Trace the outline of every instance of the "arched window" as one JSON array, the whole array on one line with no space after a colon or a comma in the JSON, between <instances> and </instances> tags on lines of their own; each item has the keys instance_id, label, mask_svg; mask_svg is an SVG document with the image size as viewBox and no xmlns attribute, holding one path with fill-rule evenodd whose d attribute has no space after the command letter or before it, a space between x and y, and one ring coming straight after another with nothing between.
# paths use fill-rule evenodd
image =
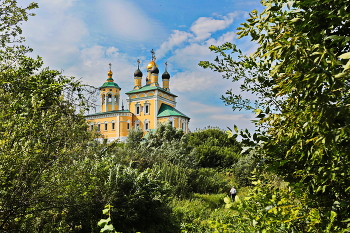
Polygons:
<instances>
[{"instance_id":1,"label":"arched window","mask_svg":"<svg viewBox=\"0 0 350 233\"><path fill-rule=\"evenodd\" d=\"M150 104L147 100L144 105L144 113L145 115L149 115L150 113Z\"/></svg>"},{"instance_id":2,"label":"arched window","mask_svg":"<svg viewBox=\"0 0 350 233\"><path fill-rule=\"evenodd\" d=\"M93 122L91 125L90 123L90 131L93 131L94 126Z\"/></svg>"},{"instance_id":3,"label":"arched window","mask_svg":"<svg viewBox=\"0 0 350 233\"><path fill-rule=\"evenodd\" d=\"M108 122L106 120L104 123L104 130L107 131L108 129Z\"/></svg>"},{"instance_id":4,"label":"arched window","mask_svg":"<svg viewBox=\"0 0 350 233\"><path fill-rule=\"evenodd\" d=\"M112 102L112 95L110 94L108 94L108 102Z\"/></svg>"},{"instance_id":5,"label":"arched window","mask_svg":"<svg viewBox=\"0 0 350 233\"><path fill-rule=\"evenodd\" d=\"M140 115L141 110L141 106L140 103L136 103L135 106L135 115Z\"/></svg>"},{"instance_id":6,"label":"arched window","mask_svg":"<svg viewBox=\"0 0 350 233\"><path fill-rule=\"evenodd\" d=\"M147 118L144 122L144 131L145 131L149 130L149 124L150 124L148 119Z\"/></svg>"},{"instance_id":7,"label":"arched window","mask_svg":"<svg viewBox=\"0 0 350 233\"><path fill-rule=\"evenodd\" d=\"M97 125L97 131L100 132L100 122L98 122Z\"/></svg>"},{"instance_id":8,"label":"arched window","mask_svg":"<svg viewBox=\"0 0 350 233\"><path fill-rule=\"evenodd\" d=\"M141 121L137 120L135 122L135 129L140 128L140 122Z\"/></svg>"},{"instance_id":9,"label":"arched window","mask_svg":"<svg viewBox=\"0 0 350 233\"><path fill-rule=\"evenodd\" d=\"M112 130L115 130L115 121L113 119L112 124Z\"/></svg>"},{"instance_id":10,"label":"arched window","mask_svg":"<svg viewBox=\"0 0 350 233\"><path fill-rule=\"evenodd\" d=\"M174 119L175 118L171 117L169 119L169 124L173 127L174 127L173 123Z\"/></svg>"},{"instance_id":11,"label":"arched window","mask_svg":"<svg viewBox=\"0 0 350 233\"><path fill-rule=\"evenodd\" d=\"M105 95L103 93L102 98L102 105L105 104Z\"/></svg>"}]
</instances>

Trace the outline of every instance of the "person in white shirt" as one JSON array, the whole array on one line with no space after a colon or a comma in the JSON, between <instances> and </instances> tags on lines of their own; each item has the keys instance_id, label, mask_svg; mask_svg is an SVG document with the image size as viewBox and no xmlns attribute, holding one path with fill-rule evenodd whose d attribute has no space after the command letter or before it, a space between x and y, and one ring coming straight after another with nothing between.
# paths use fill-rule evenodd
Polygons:
<instances>
[{"instance_id":1,"label":"person in white shirt","mask_svg":"<svg viewBox=\"0 0 350 233\"><path fill-rule=\"evenodd\" d=\"M233 203L235 201L235 197L237 192L234 186L233 185L230 191L231 199Z\"/></svg>"}]
</instances>

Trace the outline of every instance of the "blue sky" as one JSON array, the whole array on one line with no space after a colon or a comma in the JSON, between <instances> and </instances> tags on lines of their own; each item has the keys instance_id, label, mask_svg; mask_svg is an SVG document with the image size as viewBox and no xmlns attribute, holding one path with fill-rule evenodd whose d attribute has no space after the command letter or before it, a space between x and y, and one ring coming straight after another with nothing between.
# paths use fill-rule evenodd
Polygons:
<instances>
[{"instance_id":1,"label":"blue sky","mask_svg":"<svg viewBox=\"0 0 350 233\"><path fill-rule=\"evenodd\" d=\"M151 59L150 49L154 49L161 76L165 67L164 63L168 61L168 71L171 75L170 84L171 92L179 96L177 100L177 109L191 117L190 126L191 130L208 126L215 126L225 129L235 124L240 128L255 129L251 121L255 118L253 113L241 111L233 112L230 106L225 106L220 97L229 89L239 93L239 84L223 79L220 74L202 68L198 66L199 61L204 60L213 61L216 55L208 50L209 45L220 45L227 41L237 44L245 53L253 52L256 47L248 38L237 40L236 28L248 17L248 13L255 9L261 11L259 0L157 0L37 0L40 8L33 11L36 15L23 24L23 34L26 38L26 44L34 49L32 56L41 55L46 65L52 69L62 70L64 75L80 78L82 82L98 87L104 83L107 77L108 64L112 63L113 78L122 89L122 99L126 99L125 92L132 90L133 86L133 73L137 68L137 59L141 60L140 67L145 76L146 72L145 67ZM18 5L27 6L33 0L18 0Z\"/></svg>"}]
</instances>

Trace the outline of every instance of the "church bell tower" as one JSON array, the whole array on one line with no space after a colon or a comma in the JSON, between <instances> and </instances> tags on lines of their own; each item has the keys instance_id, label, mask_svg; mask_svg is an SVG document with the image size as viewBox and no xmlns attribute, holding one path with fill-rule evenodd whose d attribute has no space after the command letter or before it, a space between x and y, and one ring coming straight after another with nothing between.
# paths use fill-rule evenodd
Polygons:
<instances>
[{"instance_id":1,"label":"church bell tower","mask_svg":"<svg viewBox=\"0 0 350 233\"><path fill-rule=\"evenodd\" d=\"M113 72L111 70L111 64L109 64L110 68L110 69L107 74L108 74L108 77L105 83L99 88L100 90L100 96L102 105L101 106L101 112L107 112L117 110L119 110L120 94L121 88L117 85L119 84L115 83L112 77L113 76Z\"/></svg>"}]
</instances>

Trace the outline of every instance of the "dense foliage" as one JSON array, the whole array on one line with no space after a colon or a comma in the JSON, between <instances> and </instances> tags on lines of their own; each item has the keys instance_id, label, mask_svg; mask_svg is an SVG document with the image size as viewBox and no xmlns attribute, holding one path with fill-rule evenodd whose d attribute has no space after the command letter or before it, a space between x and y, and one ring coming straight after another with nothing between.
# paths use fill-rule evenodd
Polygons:
<instances>
[{"instance_id":1,"label":"dense foliage","mask_svg":"<svg viewBox=\"0 0 350 233\"><path fill-rule=\"evenodd\" d=\"M157 129L145 135L139 129L131 130L127 142L100 143L96 139L102 135L87 130L87 125L83 114L91 105L88 93L93 94L95 89L82 84L74 78L63 76L60 72L46 68L40 57L35 59L25 56L32 50L22 45L20 24L28 19L30 10L36 8L37 4L33 3L25 8L18 7L16 0L5 0L0 3L0 31L1 35L0 54L0 191L0 232L98 232L103 228L103 232L113 231L132 232L213 232L218 226L217 222L228 222L232 220L233 209L224 209L223 199L234 182L242 186L246 184L231 176L239 171L251 171L255 164L249 162L249 157L240 156L241 144L220 129L210 128L187 134L168 125L159 125ZM249 180L250 172L245 172L244 178ZM246 195L240 188L239 195ZM109 218L104 220L106 212Z\"/></svg>"},{"instance_id":2,"label":"dense foliage","mask_svg":"<svg viewBox=\"0 0 350 233\"><path fill-rule=\"evenodd\" d=\"M224 78L230 78L234 81L243 80L241 90L256 94L258 98L255 106L241 96L228 91L228 96L223 96L223 100L235 109L254 109L257 114L259 130L254 136L256 150L265 164L267 169L286 180L293 190L293 195L303 207L293 207L297 204L285 203L285 211L302 211L297 208L303 208L303 215L290 216L284 221L289 221L288 226L280 221L273 229L277 230L280 226L297 232L304 231L316 232L341 231L349 230L350 197L349 126L349 78L350 58L349 43L350 9L346 0L306 0L300 1L268 0L261 2L266 9L260 14L255 10L250 13L249 19L238 28L240 37L249 36L258 44L257 50L251 55L244 55L234 44L226 43L221 46L210 46L211 50L219 54L215 63L201 62L201 65L224 73ZM262 221L257 220L252 229L271 231L267 226L261 228ZM281 220L282 216L276 213L271 222ZM264 204L259 208L267 208L268 202L261 199ZM282 205L282 200L274 199L273 203ZM287 198L291 198L288 193L281 192ZM318 216L310 219L307 215ZM262 210L257 208L255 212Z\"/></svg>"},{"instance_id":3,"label":"dense foliage","mask_svg":"<svg viewBox=\"0 0 350 233\"><path fill-rule=\"evenodd\" d=\"M17 38L21 33L20 22L28 19L28 11L38 6L33 4L26 8L18 8L16 1L7 0L0 3L1 19L0 70L0 186L0 232L99 232L97 222L102 216L102 210L106 204L112 204L119 207L112 211L113 220L121 231L157 232L160 227L175 232L177 228L171 220L169 205L169 185L160 179L158 173L148 169L140 171L127 165L120 164L116 156L108 154L108 146L96 142L97 135L88 131L86 122L82 111L88 108L90 103L85 96L94 90L72 78L63 76L60 72L43 68L42 58L32 59L25 55L32 50L19 44L24 38Z\"/></svg>"}]
</instances>

